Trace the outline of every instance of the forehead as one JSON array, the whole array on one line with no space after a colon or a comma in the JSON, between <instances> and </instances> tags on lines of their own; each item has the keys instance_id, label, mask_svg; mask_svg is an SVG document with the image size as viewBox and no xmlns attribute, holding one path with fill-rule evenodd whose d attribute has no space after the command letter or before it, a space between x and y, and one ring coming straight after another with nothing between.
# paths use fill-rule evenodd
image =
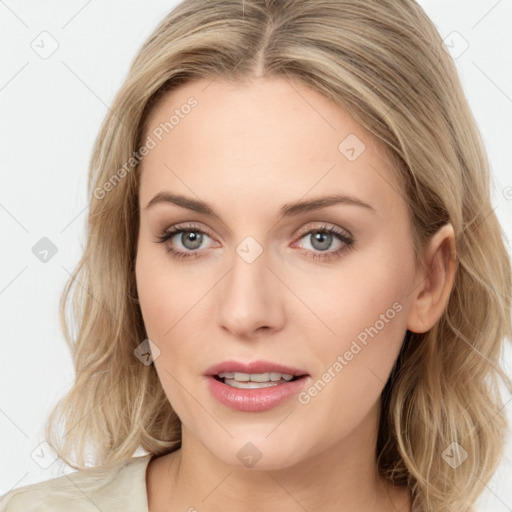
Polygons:
<instances>
[{"instance_id":1,"label":"forehead","mask_svg":"<svg viewBox=\"0 0 512 512\"><path fill-rule=\"evenodd\" d=\"M143 158L140 197L146 203L156 193L165 189L196 195L222 207L224 199L231 201L242 196L240 208L261 205L261 197L277 208L284 202L333 192L357 195L360 199L382 207L399 199L400 188L395 171L382 143L356 121L342 108L318 92L300 83L286 79L265 77L242 83L232 83L219 78L196 80L167 93L152 111L147 121L144 139L151 136L156 146Z\"/></svg>"}]
</instances>

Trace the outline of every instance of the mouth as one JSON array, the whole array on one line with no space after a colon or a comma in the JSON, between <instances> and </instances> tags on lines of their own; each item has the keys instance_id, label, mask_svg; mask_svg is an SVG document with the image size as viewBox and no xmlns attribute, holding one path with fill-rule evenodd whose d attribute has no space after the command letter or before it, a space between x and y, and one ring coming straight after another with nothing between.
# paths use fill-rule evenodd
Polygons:
<instances>
[{"instance_id":1,"label":"mouth","mask_svg":"<svg viewBox=\"0 0 512 512\"><path fill-rule=\"evenodd\" d=\"M241 389L254 389L281 385L293 382L309 375L306 371L300 369L262 360L258 360L246 363L238 361L230 360L216 364L205 371L205 375L225 384L229 386Z\"/></svg>"},{"instance_id":2,"label":"mouth","mask_svg":"<svg viewBox=\"0 0 512 512\"><path fill-rule=\"evenodd\" d=\"M227 385L235 388L244 389L257 389L281 385L296 381L307 376L307 374L299 375L295 375L277 372L256 373L252 374L237 372L221 372L212 376L214 379Z\"/></svg>"},{"instance_id":3,"label":"mouth","mask_svg":"<svg viewBox=\"0 0 512 512\"><path fill-rule=\"evenodd\" d=\"M304 370L266 361L259 360L247 363L235 361L226 361L210 367L205 373L206 381L209 390L213 397L223 405L233 410L244 412L260 412L267 411L289 400L303 390L311 380L311 375Z\"/></svg>"}]
</instances>

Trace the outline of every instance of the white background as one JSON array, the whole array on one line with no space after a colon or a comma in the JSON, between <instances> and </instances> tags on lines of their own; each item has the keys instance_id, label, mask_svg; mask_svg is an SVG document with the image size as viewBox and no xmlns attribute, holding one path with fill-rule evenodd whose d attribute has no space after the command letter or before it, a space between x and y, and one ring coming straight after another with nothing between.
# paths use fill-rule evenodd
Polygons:
<instances>
[{"instance_id":1,"label":"white background","mask_svg":"<svg viewBox=\"0 0 512 512\"><path fill-rule=\"evenodd\" d=\"M58 460L47 469L41 468L30 456L43 440L43 424L52 405L70 388L74 375L70 356L59 327L58 301L61 290L78 260L83 246L86 215L86 188L87 168L93 143L107 109L124 78L133 56L156 25L177 2L157 0L115 2L111 0L30 1L0 0L0 45L2 49L0 68L0 137L1 143L0 231L3 236L0 257L0 496L13 488L55 477L70 470ZM510 241L512 228L512 168L510 149L512 140L512 2L508 0L419 0L420 4L435 23L441 36L454 44L453 52L463 85L486 144L493 171L493 201L498 216ZM512 478L512 446L510 442L503 462L479 503L481 512L503 512L512 510L512 489L504 483ZM32 247L43 237L49 237L59 251L45 264L32 254ZM53 38L59 46L52 55L43 60L33 49L41 37L45 38L45 48L51 48ZM505 393L507 415L512 418L512 399ZM511 372L511 351L509 345L506 352L507 368Z\"/></svg>"}]
</instances>

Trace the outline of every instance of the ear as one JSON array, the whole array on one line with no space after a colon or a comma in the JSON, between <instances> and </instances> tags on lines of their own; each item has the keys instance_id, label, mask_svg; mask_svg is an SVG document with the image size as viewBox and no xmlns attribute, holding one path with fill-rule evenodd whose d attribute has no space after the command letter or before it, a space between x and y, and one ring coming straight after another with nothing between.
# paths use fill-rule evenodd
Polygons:
<instances>
[{"instance_id":1,"label":"ear","mask_svg":"<svg viewBox=\"0 0 512 512\"><path fill-rule=\"evenodd\" d=\"M425 258L426 270L418 268L415 280L415 287L412 293L412 300L408 315L407 327L411 332L420 333L428 331L440 318L448 302L455 276L456 264L456 255L454 231L451 224L446 224L434 234L425 250Z\"/></svg>"}]
</instances>

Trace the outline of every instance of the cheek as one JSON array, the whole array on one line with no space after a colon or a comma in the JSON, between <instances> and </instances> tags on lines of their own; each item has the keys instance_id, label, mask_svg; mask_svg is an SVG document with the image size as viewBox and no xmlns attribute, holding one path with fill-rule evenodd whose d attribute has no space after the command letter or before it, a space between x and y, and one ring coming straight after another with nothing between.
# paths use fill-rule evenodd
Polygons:
<instances>
[{"instance_id":1,"label":"cheek","mask_svg":"<svg viewBox=\"0 0 512 512\"><path fill-rule=\"evenodd\" d=\"M178 321L181 315L182 302L176 290L180 290L181 285L175 276L171 276L166 270L165 263L160 260L160 254L155 259L155 252L150 251L143 243L139 248L135 267L136 281L141 310L148 337L161 348L162 342L168 332Z\"/></svg>"},{"instance_id":2,"label":"cheek","mask_svg":"<svg viewBox=\"0 0 512 512\"><path fill-rule=\"evenodd\" d=\"M337 348L355 338L362 332L376 324L379 331L399 333L406 325L405 312L414 277L412 264L408 257L385 247L379 250L372 251L365 255L355 253L340 266L339 271L333 272L327 278L318 272L312 272L301 278L295 288L297 295L304 297L308 307L315 314L317 331L326 340L337 340Z\"/></svg>"},{"instance_id":3,"label":"cheek","mask_svg":"<svg viewBox=\"0 0 512 512\"><path fill-rule=\"evenodd\" d=\"M187 330L187 313L191 307L192 300L186 296L186 290L194 287L185 288L187 279L182 275L166 270L168 262L162 261L155 251L148 250L144 247L139 247L135 270L139 301L147 336L158 348L159 354L154 360L155 368L168 400L179 414L180 418L186 408L187 399L175 379L182 383L183 377L178 370L182 368L186 368L192 359L192 355L195 351L192 341L185 334Z\"/></svg>"},{"instance_id":4,"label":"cheek","mask_svg":"<svg viewBox=\"0 0 512 512\"><path fill-rule=\"evenodd\" d=\"M194 273L193 268L189 271L177 270L177 265L173 262L162 247L157 251L142 244L138 253L135 269L139 303L148 338L157 345L160 351L160 357L154 361L156 366L164 364L168 367L179 367L178 361L183 360L190 366L191 354L200 349L201 333L204 328L204 321L211 316L209 311L204 311L205 297L213 285L204 272L200 275Z\"/></svg>"},{"instance_id":5,"label":"cheek","mask_svg":"<svg viewBox=\"0 0 512 512\"><path fill-rule=\"evenodd\" d=\"M335 442L339 436L349 435L377 403L403 342L406 320L406 308L403 302L403 285L394 273L388 274L366 271L364 279L348 290L331 291L331 297L338 297L338 303L324 307L326 322L334 332L320 338L311 350L311 360L316 362L313 368L314 378L311 384L299 398L300 403L305 405L308 418L324 417L327 410L330 427L326 433L325 443ZM305 425L312 437L319 427L317 422ZM352 275L351 280L357 276Z\"/></svg>"},{"instance_id":6,"label":"cheek","mask_svg":"<svg viewBox=\"0 0 512 512\"><path fill-rule=\"evenodd\" d=\"M414 256L399 244L381 243L366 253L354 253L338 273L333 273L332 279L323 282L322 291L318 288L320 281L312 276L306 284L306 288L320 290L310 296L308 303L322 321L320 328L312 338L316 340L311 356L317 360L316 373L321 376L330 369L339 375L331 389L337 389L341 395L354 393L358 396L354 403L366 400L363 390L376 397L385 383L403 342L407 323L407 314L414 275ZM338 361L337 372L331 368ZM348 391L357 387L359 391Z\"/></svg>"},{"instance_id":7,"label":"cheek","mask_svg":"<svg viewBox=\"0 0 512 512\"><path fill-rule=\"evenodd\" d=\"M349 293L344 293L340 300L343 308L338 308L338 315L333 317L335 319L334 328L338 336L345 340L360 339L363 343L370 331L375 337L393 338L392 334L400 332L405 324L404 287L399 277L389 273L374 273L366 271L365 278L353 286Z\"/></svg>"}]
</instances>

